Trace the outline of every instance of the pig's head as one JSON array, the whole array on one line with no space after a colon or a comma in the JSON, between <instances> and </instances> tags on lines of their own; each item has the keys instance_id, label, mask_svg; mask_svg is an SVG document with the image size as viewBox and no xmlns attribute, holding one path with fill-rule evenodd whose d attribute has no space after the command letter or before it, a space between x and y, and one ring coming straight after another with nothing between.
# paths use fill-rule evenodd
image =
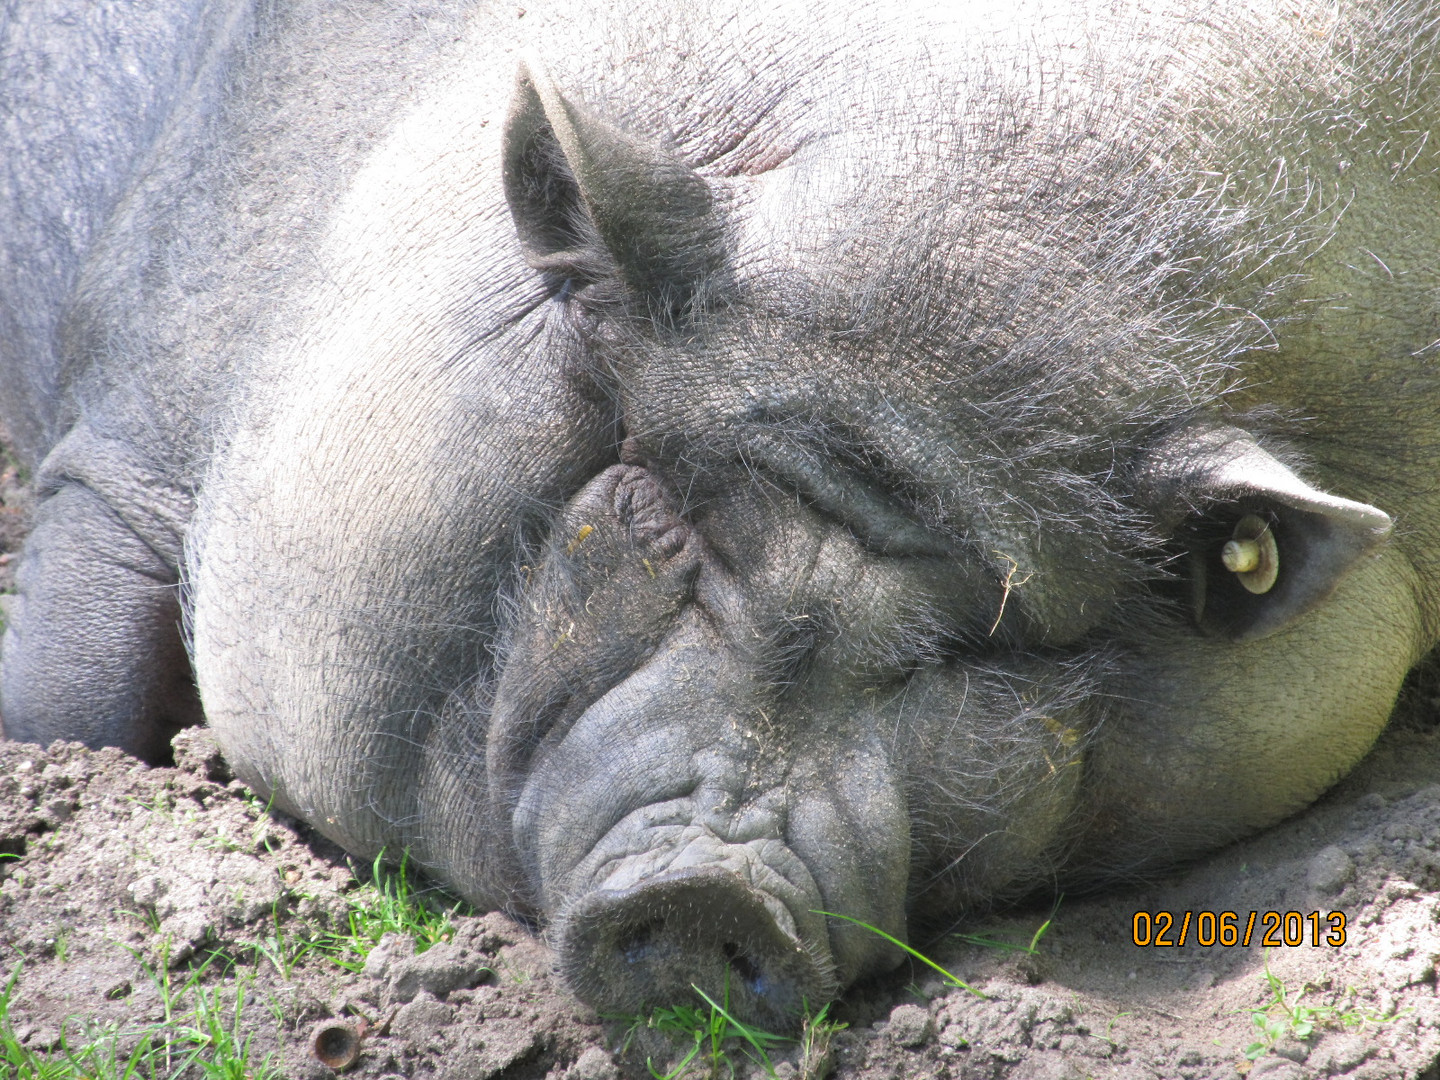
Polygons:
<instances>
[{"instance_id":1,"label":"pig's head","mask_svg":"<svg viewBox=\"0 0 1440 1080\"><path fill-rule=\"evenodd\" d=\"M512 114L507 154L509 202L529 261L567 294L589 362L618 404L623 458L572 499L525 589L491 714L489 783L572 983L584 997L629 1008L683 996L691 983L771 1021L897 959L882 935L824 913L846 914L894 937L1047 881L1082 850L1084 871L1130 871L1197 851L1304 805L1363 751L1384 719L1415 648L1402 567L1371 560L1392 527L1384 511L1312 488L1247 431L1199 410L1230 374L1213 353L1248 345L1233 311L1186 309L1170 274L1194 290L1207 271L1181 275L1156 254L1194 223L1155 193L1096 206L1093 190L1048 191L1050 244L1031 236L1017 184L1037 161L984 168L924 200L914 178L842 176L815 150L757 193L724 189L572 105L542 74L523 71ZM1381 606L1350 597L1315 615L1357 562ZM789 212L830 184L823 223L785 221L766 200ZM1094 160L1091 181L1129 163ZM1357 686L1353 634L1367 638Z\"/></svg>"},{"instance_id":2,"label":"pig's head","mask_svg":"<svg viewBox=\"0 0 1440 1080\"><path fill-rule=\"evenodd\" d=\"M654 125L638 105L627 126L566 96L538 67L523 68L498 145L507 211L445 234L435 251L504 250L515 257L475 285L465 253L440 300L406 292L405 323L358 343L348 324L383 303L336 271L336 303L301 339L291 379L305 406L270 405L263 437L240 433L210 488L196 547L195 651L207 708L243 775L356 850L401 842L480 904L508 905L543 922L576 992L606 1010L672 1002L698 987L739 1015L777 1024L901 958L883 935L904 939L1054 881L1132 874L1211 848L1299 809L1360 759L1385 722L1404 674L1426 646L1417 578L1385 512L1403 493L1379 455L1315 402L1266 403L1266 374L1334 357L1290 354L1276 328L1324 315L1302 288L1338 228L1331 212L1269 182L1205 181L1270 157L1213 129L1177 135L1176 118L1202 108L1183 85L1167 108L1162 76L1104 79L1083 63L1047 92L990 73L866 100L858 123L840 96L852 54L785 133L758 107L715 135L690 113L673 120L676 146L634 133ZM284 455L319 456L349 424L381 446L324 466L326 497L314 501ZM262 621L235 600L279 552L288 561ZM390 249L438 281L433 255L395 225ZM305 547L339 508L350 530L330 547ZM406 206L424 208L445 188L423 176ZM1306 438L1333 421L1351 450ZM1386 355L1421 347L1398 329ZM284 524L257 546L255 521Z\"/></svg>"}]
</instances>

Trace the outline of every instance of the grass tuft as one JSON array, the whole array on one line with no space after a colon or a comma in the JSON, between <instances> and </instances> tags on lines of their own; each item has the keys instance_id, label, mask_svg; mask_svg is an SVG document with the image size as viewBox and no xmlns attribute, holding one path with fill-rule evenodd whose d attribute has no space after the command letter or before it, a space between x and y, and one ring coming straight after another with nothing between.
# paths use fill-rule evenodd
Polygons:
<instances>
[{"instance_id":1,"label":"grass tuft","mask_svg":"<svg viewBox=\"0 0 1440 1080\"><path fill-rule=\"evenodd\" d=\"M231 987L201 985L211 960L194 969L183 981L177 981L168 968L169 950L166 941L155 964L140 963L159 992L165 1017L160 1021L135 1027L112 1023L103 1025L65 1022L57 1047L37 1051L21 1042L10 1013L24 962L16 964L0 993L0 1074L11 1080L165 1080L186 1075L212 1080L280 1080L270 1054L257 1062L251 1035L242 1033L246 993L253 978L234 981Z\"/></svg>"},{"instance_id":2,"label":"grass tuft","mask_svg":"<svg viewBox=\"0 0 1440 1080\"><path fill-rule=\"evenodd\" d=\"M716 1001L696 985L691 987L704 1006L687 1004L653 1008L649 1013L636 1016L612 1016L606 1018L630 1023L621 1050L627 1052L636 1034L642 1029L656 1031L688 1048L679 1062L662 1073L649 1056L645 1064L654 1080L675 1080L697 1074L711 1080L735 1076L736 1066L732 1056L738 1051L763 1070L767 1077L777 1076L770 1054L781 1045L797 1041L792 1038L755 1027L736 1018L729 1010L729 985L727 979L723 1003ZM802 1055L800 1073L802 1080L819 1080L831 1061L829 1046L831 1037L847 1025L828 1020L828 1005L812 1016L807 1009L801 1040Z\"/></svg>"},{"instance_id":3,"label":"grass tuft","mask_svg":"<svg viewBox=\"0 0 1440 1080\"><path fill-rule=\"evenodd\" d=\"M1287 1036L1302 1041L1310 1037L1317 1027L1326 1026L1344 1030L1357 1029L1368 1023L1382 1025L1398 1018L1403 1013L1393 1012L1385 1017L1355 1009L1343 1010L1335 1006L1302 1004L1302 998L1312 987L1307 985L1292 996L1284 981L1269 969L1269 949L1266 949L1263 974L1271 994L1270 1000L1263 1005L1250 1011L1258 1037L1244 1049L1244 1056L1253 1062L1264 1055Z\"/></svg>"},{"instance_id":4,"label":"grass tuft","mask_svg":"<svg viewBox=\"0 0 1440 1080\"><path fill-rule=\"evenodd\" d=\"M456 900L446 907L438 890L418 890L408 875L408 851L404 852L398 867L392 870L385 866L383 849L376 857L371 868L371 880L349 897L344 930L331 933L328 948L331 961L348 971L359 972L369 953L387 933L397 933L413 939L416 953L422 953L438 943L450 941L454 934L453 917L472 912L463 901Z\"/></svg>"},{"instance_id":5,"label":"grass tuft","mask_svg":"<svg viewBox=\"0 0 1440 1080\"><path fill-rule=\"evenodd\" d=\"M1049 917L1038 927L1026 945L1003 941L979 935L958 933L953 936L958 940L971 945L1005 951L1020 952L1033 956L1039 954L1039 944L1052 925L1056 911L1063 896L1057 899Z\"/></svg>"}]
</instances>

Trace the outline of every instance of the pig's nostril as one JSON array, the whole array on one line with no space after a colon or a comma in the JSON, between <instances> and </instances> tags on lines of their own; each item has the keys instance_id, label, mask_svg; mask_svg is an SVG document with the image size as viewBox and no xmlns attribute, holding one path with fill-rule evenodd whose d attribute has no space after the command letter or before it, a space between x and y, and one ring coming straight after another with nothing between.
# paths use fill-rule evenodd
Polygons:
<instances>
[{"instance_id":1,"label":"pig's nostril","mask_svg":"<svg viewBox=\"0 0 1440 1080\"><path fill-rule=\"evenodd\" d=\"M652 926L642 926L617 943L617 949L627 964L643 963L648 959L652 951L653 931Z\"/></svg>"},{"instance_id":2,"label":"pig's nostril","mask_svg":"<svg viewBox=\"0 0 1440 1080\"><path fill-rule=\"evenodd\" d=\"M793 1025L806 1001L826 1001L835 989L833 976L814 951L777 924L765 905L764 896L730 872L717 868L686 868L624 891L599 891L582 896L560 919L555 938L563 975L580 996L603 1010L634 1012L650 1006L691 999L694 987L718 1001L724 996L731 1014L772 1027Z\"/></svg>"},{"instance_id":3,"label":"pig's nostril","mask_svg":"<svg viewBox=\"0 0 1440 1080\"><path fill-rule=\"evenodd\" d=\"M728 965L752 992L759 994L764 992L766 985L763 969L748 957L739 945L727 941L722 947L722 952Z\"/></svg>"}]
</instances>

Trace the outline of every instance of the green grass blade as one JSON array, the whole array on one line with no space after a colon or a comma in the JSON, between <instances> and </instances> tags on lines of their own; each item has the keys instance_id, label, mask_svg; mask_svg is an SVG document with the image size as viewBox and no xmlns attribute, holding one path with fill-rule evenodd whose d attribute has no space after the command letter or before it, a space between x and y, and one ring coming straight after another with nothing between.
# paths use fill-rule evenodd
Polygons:
<instances>
[{"instance_id":1,"label":"green grass blade","mask_svg":"<svg viewBox=\"0 0 1440 1080\"><path fill-rule=\"evenodd\" d=\"M820 914L827 917L841 919L859 926L885 939L942 975L952 985L983 999L988 999L988 995L972 987L917 950L884 931L859 919L840 914L812 909L812 913Z\"/></svg>"},{"instance_id":2,"label":"green grass blade","mask_svg":"<svg viewBox=\"0 0 1440 1080\"><path fill-rule=\"evenodd\" d=\"M738 1036L748 1043L759 1054L766 1071L773 1074L774 1070L766 1051L766 1043L772 1045L789 1040L784 1036L748 1026L731 1015L726 1008L717 1003L695 984L691 984L693 990L710 1006L714 1013L722 1017L728 1026L725 1032L725 1037Z\"/></svg>"},{"instance_id":3,"label":"green grass blade","mask_svg":"<svg viewBox=\"0 0 1440 1080\"><path fill-rule=\"evenodd\" d=\"M1032 955L1036 954L1038 950L1038 944L1042 937L1049 929L1053 921L1053 916L1044 921L1032 937L1027 951Z\"/></svg>"}]
</instances>

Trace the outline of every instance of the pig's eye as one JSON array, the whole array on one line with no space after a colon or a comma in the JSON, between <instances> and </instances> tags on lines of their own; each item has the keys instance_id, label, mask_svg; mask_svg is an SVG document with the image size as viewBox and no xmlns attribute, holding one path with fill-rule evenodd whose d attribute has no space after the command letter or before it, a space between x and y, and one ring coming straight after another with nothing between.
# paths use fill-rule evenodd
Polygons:
<instances>
[{"instance_id":1,"label":"pig's eye","mask_svg":"<svg viewBox=\"0 0 1440 1080\"><path fill-rule=\"evenodd\" d=\"M844 526L868 550L877 555L892 557L954 555L956 543L944 534L927 526L906 512L902 504L883 489L861 475L837 470L822 477L788 477L812 508Z\"/></svg>"},{"instance_id":2,"label":"pig's eye","mask_svg":"<svg viewBox=\"0 0 1440 1080\"><path fill-rule=\"evenodd\" d=\"M811 508L845 526L870 552L888 557L953 555L958 547L954 538L926 524L907 511L903 503L881 483L858 468L838 462L835 456L821 455L771 436L761 435L750 440L745 451L745 464L752 470L769 476L783 487L795 490Z\"/></svg>"}]
</instances>

